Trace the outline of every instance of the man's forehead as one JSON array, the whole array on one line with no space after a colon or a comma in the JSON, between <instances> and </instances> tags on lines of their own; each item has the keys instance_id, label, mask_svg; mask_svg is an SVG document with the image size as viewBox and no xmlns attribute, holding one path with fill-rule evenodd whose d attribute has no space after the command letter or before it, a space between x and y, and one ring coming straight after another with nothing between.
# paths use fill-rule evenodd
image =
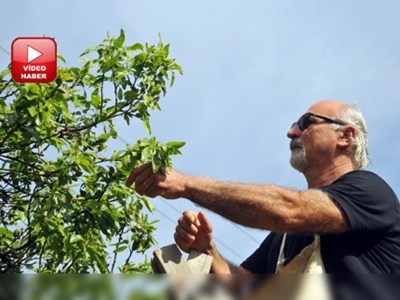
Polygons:
<instances>
[{"instance_id":1,"label":"man's forehead","mask_svg":"<svg viewBox=\"0 0 400 300\"><path fill-rule=\"evenodd\" d=\"M318 102L314 104L309 108L307 112L309 112L326 116L332 116L342 109L343 109L344 103L342 102L337 101L333 100L324 100Z\"/></svg>"}]
</instances>

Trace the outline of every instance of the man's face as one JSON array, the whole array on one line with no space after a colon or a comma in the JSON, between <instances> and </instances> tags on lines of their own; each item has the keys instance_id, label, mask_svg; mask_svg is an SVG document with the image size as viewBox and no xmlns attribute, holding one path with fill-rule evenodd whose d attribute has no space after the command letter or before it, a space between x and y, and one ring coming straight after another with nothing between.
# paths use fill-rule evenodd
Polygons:
<instances>
[{"instance_id":1,"label":"man's face","mask_svg":"<svg viewBox=\"0 0 400 300\"><path fill-rule=\"evenodd\" d=\"M335 132L332 128L332 123L343 124L343 123L330 117L331 113L329 108L319 105L314 105L309 111L300 117L298 121L293 124L287 135L291 140L290 145L291 155L290 162L293 168L304 173L309 167L316 166L326 163L333 157L336 146L336 140L337 136Z\"/></svg>"}]
</instances>

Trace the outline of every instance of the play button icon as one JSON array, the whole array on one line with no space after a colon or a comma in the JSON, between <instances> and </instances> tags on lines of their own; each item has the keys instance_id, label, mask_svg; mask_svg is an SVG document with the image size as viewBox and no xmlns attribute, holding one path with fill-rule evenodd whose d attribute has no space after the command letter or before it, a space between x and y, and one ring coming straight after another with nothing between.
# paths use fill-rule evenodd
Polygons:
<instances>
[{"instance_id":1,"label":"play button icon","mask_svg":"<svg viewBox=\"0 0 400 300\"><path fill-rule=\"evenodd\" d=\"M54 39L46 37L19 37L14 40L12 44L11 59L12 57L11 66L11 73L12 77L16 82L23 83L48 83L54 81L57 76L57 46Z\"/></svg>"},{"instance_id":2,"label":"play button icon","mask_svg":"<svg viewBox=\"0 0 400 300\"><path fill-rule=\"evenodd\" d=\"M28 46L28 58L27 63L30 63L36 59L43 55L43 53L28 45L27 48Z\"/></svg>"}]
</instances>

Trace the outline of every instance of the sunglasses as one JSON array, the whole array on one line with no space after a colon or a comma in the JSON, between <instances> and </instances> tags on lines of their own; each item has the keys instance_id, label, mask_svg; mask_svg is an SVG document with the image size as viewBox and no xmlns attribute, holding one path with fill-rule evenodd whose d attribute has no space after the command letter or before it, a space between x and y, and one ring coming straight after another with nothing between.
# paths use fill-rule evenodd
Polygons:
<instances>
[{"instance_id":1,"label":"sunglasses","mask_svg":"<svg viewBox=\"0 0 400 300\"><path fill-rule=\"evenodd\" d=\"M344 122L336 120L331 119L327 117L311 113L307 113L303 115L302 115L297 122L294 122L291 127L292 128L296 126L297 124L299 127L300 131L303 131L313 124L316 124L316 122L310 119L310 117L314 117L322 119L327 122L336 124L341 125L346 125Z\"/></svg>"}]
</instances>

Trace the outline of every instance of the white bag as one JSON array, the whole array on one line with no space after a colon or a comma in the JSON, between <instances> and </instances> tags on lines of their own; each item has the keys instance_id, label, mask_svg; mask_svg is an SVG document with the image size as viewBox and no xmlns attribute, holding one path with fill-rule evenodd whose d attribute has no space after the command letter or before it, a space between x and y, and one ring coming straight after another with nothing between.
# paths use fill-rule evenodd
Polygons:
<instances>
[{"instance_id":1,"label":"white bag","mask_svg":"<svg viewBox=\"0 0 400 300\"><path fill-rule=\"evenodd\" d=\"M314 242L306 247L284 267L283 264L284 248L286 240L286 233L284 235L277 264L276 273L279 274L302 274L293 279L296 284L292 285L293 289L293 293L292 297L287 299L300 300L327 300L331 299L331 294L328 286L325 269L321 254L321 244L319 235L314 235Z\"/></svg>"},{"instance_id":2,"label":"white bag","mask_svg":"<svg viewBox=\"0 0 400 300\"><path fill-rule=\"evenodd\" d=\"M249 299L254 300L264 299L279 300L331 300L332 298L328 285L320 249L320 237L317 235L314 236L314 242L306 247L284 267L284 250L286 239L286 234L284 234L277 263L276 271L276 275L269 278L265 285L255 293Z\"/></svg>"}]
</instances>

